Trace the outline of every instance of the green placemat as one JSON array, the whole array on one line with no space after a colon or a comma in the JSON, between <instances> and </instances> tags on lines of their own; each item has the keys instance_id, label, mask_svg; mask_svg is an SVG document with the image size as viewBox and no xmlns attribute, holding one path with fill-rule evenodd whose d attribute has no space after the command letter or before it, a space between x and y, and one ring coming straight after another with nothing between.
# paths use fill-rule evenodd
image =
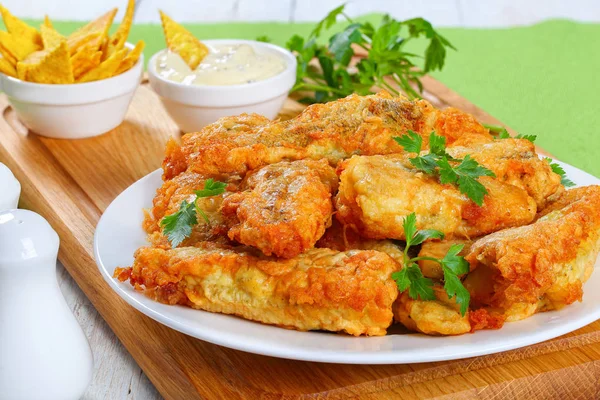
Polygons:
<instances>
[{"instance_id":1,"label":"green placemat","mask_svg":"<svg viewBox=\"0 0 600 400\"><path fill-rule=\"evenodd\" d=\"M450 53L444 71L433 75L451 88L519 132L538 135L537 143L561 159L600 177L600 156L597 149L600 145L600 135L595 132L600 123L600 110L596 98L600 93L600 52L598 42L600 35L600 25L575 23L570 21L554 20L528 27L505 29L478 29L446 28L440 30L459 50ZM282 44L294 33L307 34L314 24L303 23L223 23L219 24L187 24L188 28L199 38L243 38L252 39L266 34L274 43ZM165 46L160 25L140 25L133 26L129 41L134 42L142 38L147 43L145 59ZM82 24L61 22L54 25L61 33L68 33ZM364 19L378 21L378 16L368 16Z\"/></svg>"}]
</instances>

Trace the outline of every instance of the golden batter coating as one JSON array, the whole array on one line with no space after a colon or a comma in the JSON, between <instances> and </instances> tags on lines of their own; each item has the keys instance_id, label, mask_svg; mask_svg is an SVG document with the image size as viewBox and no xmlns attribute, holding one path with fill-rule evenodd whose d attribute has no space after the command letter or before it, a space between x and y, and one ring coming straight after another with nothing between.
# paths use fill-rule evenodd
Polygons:
<instances>
[{"instance_id":1,"label":"golden batter coating","mask_svg":"<svg viewBox=\"0 0 600 400\"><path fill-rule=\"evenodd\" d=\"M286 258L292 258L311 248L331 224L333 209L331 197L337 190L338 182L336 172L326 161L301 160L290 162L282 162L266 166L250 174L241 185L242 191L228 196L224 201L222 207L223 215L229 222L228 238L259 249L266 255L275 255Z\"/></svg>"},{"instance_id":2,"label":"golden batter coating","mask_svg":"<svg viewBox=\"0 0 600 400\"><path fill-rule=\"evenodd\" d=\"M581 301L583 293L582 284L590 277L600 249L600 186L589 186L566 191L542 211L535 223L494 233L475 242L466 258L471 263L472 271L463 282L471 294L471 307L488 307L503 310L507 321L520 320L540 311L559 309L576 301Z\"/></svg>"},{"instance_id":3,"label":"golden batter coating","mask_svg":"<svg viewBox=\"0 0 600 400\"><path fill-rule=\"evenodd\" d=\"M427 148L429 135L432 130L446 137L449 146L460 138L465 143L493 140L488 131L471 116L456 109L438 110L424 100L410 101L403 97L392 97L386 91L376 95L364 96L353 95L329 103L311 105L295 118L287 121L270 121L255 114L223 118L199 131L183 136L181 146L169 142L163 166L165 179L169 179L188 169L207 177L217 177L224 174L244 176L246 172L283 160L318 159L326 158L334 166L341 160L356 154L372 155L379 154L402 153L404 149L393 140L392 136L400 136L411 130L421 134ZM478 138L469 140L469 135Z\"/></svg>"},{"instance_id":4,"label":"golden batter coating","mask_svg":"<svg viewBox=\"0 0 600 400\"><path fill-rule=\"evenodd\" d=\"M122 281L129 280L136 288L155 300L168 304L180 304L207 311L238 315L244 318L278 326L305 331L310 330L344 331L352 335L384 335L393 318L391 307L398 294L395 282L389 277L397 264L386 255L373 251L357 251L339 252L327 249L313 249L293 259L279 259L265 256L253 249L246 247L231 247L205 242L195 247L187 247L168 250L153 248L141 248L136 252L133 267L115 270L115 277Z\"/></svg>"},{"instance_id":5,"label":"golden batter coating","mask_svg":"<svg viewBox=\"0 0 600 400\"><path fill-rule=\"evenodd\" d=\"M501 229L530 223L534 219L536 211L535 201L524 190L490 177L482 177L478 180L485 186L488 192L481 207L475 204L454 185L442 185L437 178L418 171L409 163L404 155L389 155L385 156L355 156L340 163L340 188L335 200L337 212L336 217L339 221L368 238L379 239L405 239L402 225L403 219L411 213L417 213L417 229L436 229L446 234L448 238L468 238L481 236Z\"/></svg>"}]
</instances>

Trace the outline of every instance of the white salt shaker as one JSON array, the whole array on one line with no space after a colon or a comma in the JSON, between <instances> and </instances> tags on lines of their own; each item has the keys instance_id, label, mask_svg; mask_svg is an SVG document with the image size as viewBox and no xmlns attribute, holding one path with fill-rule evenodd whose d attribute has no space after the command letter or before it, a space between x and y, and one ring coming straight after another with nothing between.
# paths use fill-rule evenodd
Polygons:
<instances>
[{"instance_id":1,"label":"white salt shaker","mask_svg":"<svg viewBox=\"0 0 600 400\"><path fill-rule=\"evenodd\" d=\"M92 377L93 358L86 338L63 297L56 279L56 262L59 245L58 235L44 218L33 212L25 210L0 210L0 400L59 400L80 399Z\"/></svg>"},{"instance_id":2,"label":"white salt shaker","mask_svg":"<svg viewBox=\"0 0 600 400\"><path fill-rule=\"evenodd\" d=\"M0 163L0 211L8 209L18 208L17 207L21 189L20 183L18 181L14 176L9 168L4 165L5 164Z\"/></svg>"}]
</instances>

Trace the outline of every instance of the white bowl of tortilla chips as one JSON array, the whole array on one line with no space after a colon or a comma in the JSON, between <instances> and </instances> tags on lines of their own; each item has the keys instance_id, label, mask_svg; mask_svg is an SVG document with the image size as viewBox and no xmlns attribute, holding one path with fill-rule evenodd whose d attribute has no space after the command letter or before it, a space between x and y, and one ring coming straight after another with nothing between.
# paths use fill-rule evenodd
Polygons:
<instances>
[{"instance_id":1,"label":"white bowl of tortilla chips","mask_svg":"<svg viewBox=\"0 0 600 400\"><path fill-rule=\"evenodd\" d=\"M65 139L75 139L96 136L107 132L119 126L124 118L135 91L141 80L143 65L143 55L137 63L129 70L117 76L103 80L80 84L43 84L26 82L4 75L0 77L0 88L4 91L21 122L30 130L42 136Z\"/></svg>"},{"instance_id":2,"label":"white bowl of tortilla chips","mask_svg":"<svg viewBox=\"0 0 600 400\"><path fill-rule=\"evenodd\" d=\"M117 12L116 8L67 36L58 34L47 17L39 31L14 16L0 5L0 12L8 32L0 31L0 89L6 94L18 117L31 131L47 137L73 139L100 135L117 127L123 120L134 93L141 80L143 61L142 51L145 44L141 41L134 46L126 42L132 22L135 2L129 0L126 12L119 27L113 35L109 35L109 29Z\"/></svg>"}]
</instances>

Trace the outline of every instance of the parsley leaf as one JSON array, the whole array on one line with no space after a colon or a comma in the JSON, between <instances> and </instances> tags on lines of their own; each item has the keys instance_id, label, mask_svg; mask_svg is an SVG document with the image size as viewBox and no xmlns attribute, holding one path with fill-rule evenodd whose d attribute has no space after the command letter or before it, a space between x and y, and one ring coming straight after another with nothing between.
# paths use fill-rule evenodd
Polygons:
<instances>
[{"instance_id":1,"label":"parsley leaf","mask_svg":"<svg viewBox=\"0 0 600 400\"><path fill-rule=\"evenodd\" d=\"M438 156L442 157L447 156L445 151L446 147L446 138L440 135L436 135L434 131L430 135L430 143L429 141L430 152Z\"/></svg>"},{"instance_id":2,"label":"parsley leaf","mask_svg":"<svg viewBox=\"0 0 600 400\"><path fill-rule=\"evenodd\" d=\"M406 247L409 248L412 244L412 239L417 231L416 226L416 213L411 213L403 219L403 229L405 236L406 243Z\"/></svg>"},{"instance_id":3,"label":"parsley leaf","mask_svg":"<svg viewBox=\"0 0 600 400\"><path fill-rule=\"evenodd\" d=\"M408 289L410 298L414 299L431 300L435 300L436 298L432 288L434 284L432 280L424 277L418 265L414 263L391 275L391 277L396 281L399 291L403 292Z\"/></svg>"},{"instance_id":4,"label":"parsley leaf","mask_svg":"<svg viewBox=\"0 0 600 400\"><path fill-rule=\"evenodd\" d=\"M403 223L403 228L405 236L406 244L407 248L423 243L426 239L443 239L445 235L441 232L433 229L421 230L417 231L416 226L416 213L412 213L404 218Z\"/></svg>"},{"instance_id":5,"label":"parsley leaf","mask_svg":"<svg viewBox=\"0 0 600 400\"><path fill-rule=\"evenodd\" d=\"M466 155L464 159L456 159L452 157L446 152L445 137L438 135L434 132L431 132L429 140L430 152L424 155L419 154L422 146L422 138L416 133L412 131L407 131L409 132L401 137L392 137L399 144L408 152L417 153L417 156L409 159L410 163L416 168L430 175L439 175L440 182L443 184L453 184L459 187L460 192L466 195L479 206L483 205L484 196L488 193L486 188L477 179L482 176L488 176L495 177L495 173L476 162L470 155Z\"/></svg>"},{"instance_id":6,"label":"parsley leaf","mask_svg":"<svg viewBox=\"0 0 600 400\"><path fill-rule=\"evenodd\" d=\"M422 148L422 137L417 133L411 130L408 130L407 134L400 137L397 136L393 137L393 140L404 148L405 151L410 152L416 153L420 153Z\"/></svg>"},{"instance_id":7,"label":"parsley leaf","mask_svg":"<svg viewBox=\"0 0 600 400\"><path fill-rule=\"evenodd\" d=\"M482 124L484 128L489 129L487 130L491 132L490 133L494 134L496 139L506 139L511 138L510 134L508 132L504 127L496 125L484 124Z\"/></svg>"},{"instance_id":8,"label":"parsley leaf","mask_svg":"<svg viewBox=\"0 0 600 400\"><path fill-rule=\"evenodd\" d=\"M460 306L460 311L462 316L464 316L468 308L470 300L470 294L463 285L458 276L451 271L448 267L442 265L444 276L444 288L450 299L456 295L456 301Z\"/></svg>"},{"instance_id":9,"label":"parsley leaf","mask_svg":"<svg viewBox=\"0 0 600 400\"><path fill-rule=\"evenodd\" d=\"M507 139L512 138L511 136L505 128L501 126L485 124L481 124L492 133L496 135L495 138L498 139ZM537 135L532 135L518 134L513 138L520 139L524 139L534 143L537 138Z\"/></svg>"},{"instance_id":10,"label":"parsley leaf","mask_svg":"<svg viewBox=\"0 0 600 400\"><path fill-rule=\"evenodd\" d=\"M413 245L418 245L424 242L425 240L430 239L444 239L445 235L441 232L436 230L430 229L426 229L428 230L419 230L413 237L411 241L412 246Z\"/></svg>"},{"instance_id":11,"label":"parsley leaf","mask_svg":"<svg viewBox=\"0 0 600 400\"><path fill-rule=\"evenodd\" d=\"M521 139L525 139L533 143L534 143L537 138L537 135L529 135L519 134L514 138Z\"/></svg>"},{"instance_id":12,"label":"parsley leaf","mask_svg":"<svg viewBox=\"0 0 600 400\"><path fill-rule=\"evenodd\" d=\"M183 200L178 211L175 213L165 217L161 220L160 224L163 229L163 231L167 236L173 248L177 247L183 240L191 235L192 227L198 223L197 220L195 206L195 202L189 203L185 200Z\"/></svg>"},{"instance_id":13,"label":"parsley leaf","mask_svg":"<svg viewBox=\"0 0 600 400\"><path fill-rule=\"evenodd\" d=\"M194 192L197 197L190 204L187 200L183 200L178 211L170 215L166 216L160 221L160 225L163 229L163 233L167 236L173 248L177 247L184 240L192 234L192 227L198 224L197 214L201 214L200 215L208 225L210 222L208 217L202 209L198 206L197 202L198 198L202 198L214 196L221 194L225 191L226 183L220 182L209 179L204 182L204 188Z\"/></svg>"},{"instance_id":14,"label":"parsley leaf","mask_svg":"<svg viewBox=\"0 0 600 400\"><path fill-rule=\"evenodd\" d=\"M465 245L459 244L453 244L449 249L444 257L441 261L441 263L456 275L461 275L466 274L470 271L469 263L462 257L458 255L463 249Z\"/></svg>"},{"instance_id":15,"label":"parsley leaf","mask_svg":"<svg viewBox=\"0 0 600 400\"><path fill-rule=\"evenodd\" d=\"M561 184L566 187L573 187L577 185L566 176L566 172L564 170L559 164L554 162L551 158L547 157L544 160L548 162L553 172L561 176Z\"/></svg>"},{"instance_id":16,"label":"parsley leaf","mask_svg":"<svg viewBox=\"0 0 600 400\"><path fill-rule=\"evenodd\" d=\"M426 154L422 156L418 156L409 159L410 163L418 169L430 175L434 175L436 171L437 162L435 154Z\"/></svg>"},{"instance_id":17,"label":"parsley leaf","mask_svg":"<svg viewBox=\"0 0 600 400\"><path fill-rule=\"evenodd\" d=\"M444 275L444 289L450 299L456 296L456 301L460 306L461 315L465 316L470 300L470 294L464 287L459 277L469 272L469 263L458 254L463 250L464 245L455 244L450 247L445 256L441 259L429 257L415 257L411 259L408 255L408 251L411 246L419 245L428 239L444 239L444 234L436 230L418 230L416 225L417 219L415 213L411 213L403 219L403 227L406 240L406 244L403 256L403 266L402 270L392 273L391 278L396 281L399 292L408 291L409 297L413 299L430 300L437 299L433 290L433 280L424 277L417 263L418 260L425 259L439 263L442 267Z\"/></svg>"},{"instance_id":18,"label":"parsley leaf","mask_svg":"<svg viewBox=\"0 0 600 400\"><path fill-rule=\"evenodd\" d=\"M201 198L215 196L224 193L227 184L223 182L215 181L211 178L205 181L203 189L195 191L196 197Z\"/></svg>"}]
</instances>

